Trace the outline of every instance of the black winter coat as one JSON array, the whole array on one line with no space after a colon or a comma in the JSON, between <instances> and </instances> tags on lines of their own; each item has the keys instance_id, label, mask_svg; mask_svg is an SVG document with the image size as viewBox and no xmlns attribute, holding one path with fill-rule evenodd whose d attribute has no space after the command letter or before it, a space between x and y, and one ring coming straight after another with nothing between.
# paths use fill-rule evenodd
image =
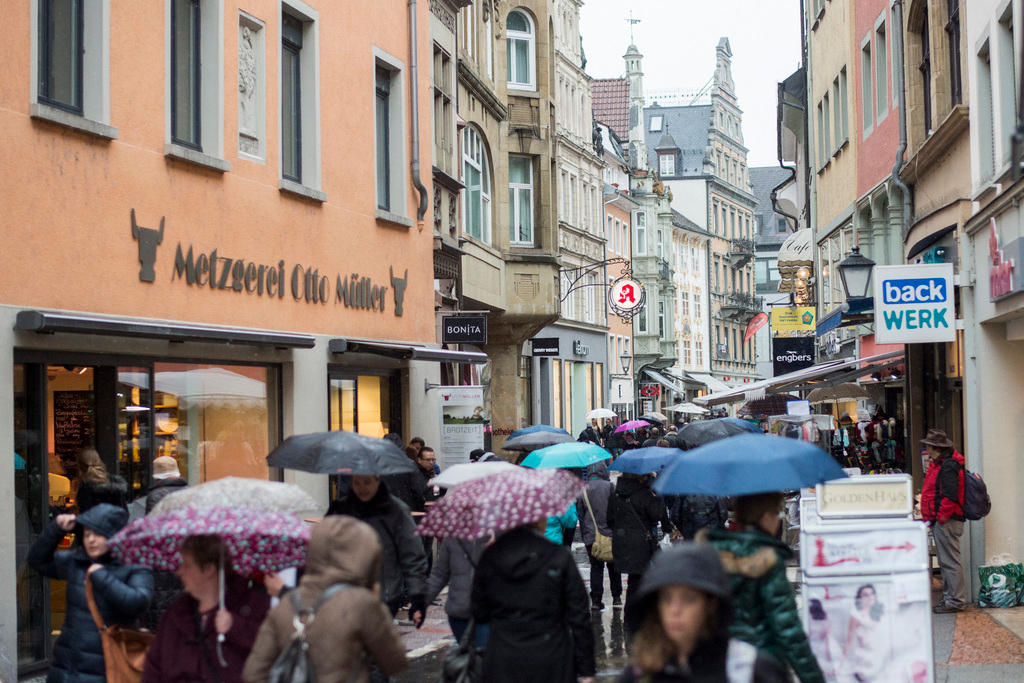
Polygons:
<instances>
[{"instance_id":1,"label":"black winter coat","mask_svg":"<svg viewBox=\"0 0 1024 683\"><path fill-rule=\"evenodd\" d=\"M551 543L541 533L529 528L519 528L504 534L482 554L476 571L472 593L472 612L476 623L490 623L490 636L484 662L483 680L493 683L528 681L532 683L575 683L577 677L595 675L594 643L587 592L575 562L565 547Z\"/></svg>"},{"instance_id":2,"label":"black winter coat","mask_svg":"<svg viewBox=\"0 0 1024 683\"><path fill-rule=\"evenodd\" d=\"M47 679L48 683L105 683L106 679L102 642L89 608L85 592L86 570L94 563L80 546L68 551L56 551L65 533L55 522L50 522L29 551L28 562L30 567L47 577L66 581L66 616L54 648L54 655ZM98 561L105 566L90 577L96 602L104 623L132 626L151 600L153 591L153 579L150 570L140 566L120 565L109 553Z\"/></svg>"},{"instance_id":3,"label":"black winter coat","mask_svg":"<svg viewBox=\"0 0 1024 683\"><path fill-rule=\"evenodd\" d=\"M188 482L185 479L178 477L159 480L154 480L149 489L146 499L145 511L148 515L158 503L169 494L177 491L188 486Z\"/></svg>"},{"instance_id":4,"label":"black winter coat","mask_svg":"<svg viewBox=\"0 0 1024 683\"><path fill-rule=\"evenodd\" d=\"M736 665L735 659L743 659L746 667L752 667L750 680L754 683L786 683L790 680L786 668L769 654L750 647L748 651L741 648L740 656L734 655L731 662L727 654L730 643L727 638L715 638L699 641L687 665L681 665L673 662L656 674L644 675L637 667L627 667L619 677L618 683L713 683L727 683L727 664Z\"/></svg>"},{"instance_id":5,"label":"black winter coat","mask_svg":"<svg viewBox=\"0 0 1024 683\"><path fill-rule=\"evenodd\" d=\"M417 466L417 471L404 472L382 477L382 481L386 483L389 492L407 505L410 510L421 512L425 511L424 485L422 476Z\"/></svg>"},{"instance_id":6,"label":"black winter coat","mask_svg":"<svg viewBox=\"0 0 1024 683\"><path fill-rule=\"evenodd\" d=\"M640 574L645 571L658 544L652 531L659 522L663 533L668 533L672 527L664 503L644 480L624 476L619 478L614 493L609 500L607 512L607 524L613 530L612 541L614 563L617 571L629 574Z\"/></svg>"},{"instance_id":7,"label":"black winter coat","mask_svg":"<svg viewBox=\"0 0 1024 683\"><path fill-rule=\"evenodd\" d=\"M118 475L112 475L107 482L97 483L85 481L80 484L75 496L79 514L83 513L100 503L108 503L126 509L128 501L128 485L125 479Z\"/></svg>"},{"instance_id":8,"label":"black winter coat","mask_svg":"<svg viewBox=\"0 0 1024 683\"><path fill-rule=\"evenodd\" d=\"M426 590L427 566L423 543L415 533L415 524L405 503L390 494L383 480L376 495L364 504L353 492L344 498L332 502L327 512L328 515L340 514L349 515L367 523L377 531L382 545L381 598L391 608L392 614L396 612L404 593L414 604L425 596Z\"/></svg>"}]
</instances>

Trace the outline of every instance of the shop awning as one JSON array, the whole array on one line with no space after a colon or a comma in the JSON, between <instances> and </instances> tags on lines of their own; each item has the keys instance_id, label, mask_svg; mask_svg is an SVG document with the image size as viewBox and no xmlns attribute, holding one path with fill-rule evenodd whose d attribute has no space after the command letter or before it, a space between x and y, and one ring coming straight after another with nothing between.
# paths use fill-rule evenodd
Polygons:
<instances>
[{"instance_id":1,"label":"shop awning","mask_svg":"<svg viewBox=\"0 0 1024 683\"><path fill-rule=\"evenodd\" d=\"M941 240L947 235L957 228L957 224L952 224L937 231L923 238L914 244L908 251L906 257L908 261L932 246Z\"/></svg>"},{"instance_id":2,"label":"shop awning","mask_svg":"<svg viewBox=\"0 0 1024 683\"><path fill-rule=\"evenodd\" d=\"M855 379L892 365L893 361L902 362L904 352L899 350L862 358L854 358L832 361L757 382L742 387L695 398L694 402L703 405L715 405L755 400L763 397L767 391L785 389L804 384L812 380L835 382ZM860 367L866 363L867 367Z\"/></svg>"},{"instance_id":3,"label":"shop awning","mask_svg":"<svg viewBox=\"0 0 1024 683\"><path fill-rule=\"evenodd\" d=\"M484 364L489 360L486 354L480 352L460 351L434 348L418 345L345 338L335 338L328 342L329 352L333 354L352 353L365 353L398 359L475 364Z\"/></svg>"},{"instance_id":4,"label":"shop awning","mask_svg":"<svg viewBox=\"0 0 1024 683\"><path fill-rule=\"evenodd\" d=\"M644 369L643 373L656 382L680 394L685 394L684 388L661 373L650 369Z\"/></svg>"},{"instance_id":5,"label":"shop awning","mask_svg":"<svg viewBox=\"0 0 1024 683\"><path fill-rule=\"evenodd\" d=\"M307 334L197 324L169 321L109 316L85 315L34 310L22 310L17 315L14 327L15 331L29 331L41 333L69 333L156 339L178 342L209 342L279 348L312 348L315 344L315 336Z\"/></svg>"},{"instance_id":6,"label":"shop awning","mask_svg":"<svg viewBox=\"0 0 1024 683\"><path fill-rule=\"evenodd\" d=\"M688 375L698 382L706 386L711 393L713 394L732 391L733 389L720 380L717 379L710 375L691 373Z\"/></svg>"},{"instance_id":7,"label":"shop awning","mask_svg":"<svg viewBox=\"0 0 1024 683\"><path fill-rule=\"evenodd\" d=\"M869 312L873 310L873 296L861 299L855 299L845 302L820 319L816 327L816 336L821 336L839 327L865 323L870 322L873 318Z\"/></svg>"}]
</instances>

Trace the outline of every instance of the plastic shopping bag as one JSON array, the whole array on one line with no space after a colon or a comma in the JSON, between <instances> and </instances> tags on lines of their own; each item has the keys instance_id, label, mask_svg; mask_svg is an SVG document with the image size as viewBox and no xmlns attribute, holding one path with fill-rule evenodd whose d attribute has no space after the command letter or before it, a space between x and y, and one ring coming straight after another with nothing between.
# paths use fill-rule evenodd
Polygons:
<instances>
[{"instance_id":1,"label":"plastic shopping bag","mask_svg":"<svg viewBox=\"0 0 1024 683\"><path fill-rule=\"evenodd\" d=\"M979 577L981 585L979 600L979 607L996 607L1003 608L1016 606L1024 601L1024 564L1018 563L1004 563L999 565L993 564L979 567Z\"/></svg>"}]
</instances>

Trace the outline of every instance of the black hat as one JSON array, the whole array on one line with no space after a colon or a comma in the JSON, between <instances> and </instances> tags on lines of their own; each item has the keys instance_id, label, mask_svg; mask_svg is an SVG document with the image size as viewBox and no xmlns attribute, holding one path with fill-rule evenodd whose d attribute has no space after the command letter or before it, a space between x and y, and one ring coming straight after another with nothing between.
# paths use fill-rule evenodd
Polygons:
<instances>
[{"instance_id":1,"label":"black hat","mask_svg":"<svg viewBox=\"0 0 1024 683\"><path fill-rule=\"evenodd\" d=\"M129 513L123 508L107 503L99 503L76 517L76 522L86 528L108 539L112 537L129 523Z\"/></svg>"},{"instance_id":2,"label":"black hat","mask_svg":"<svg viewBox=\"0 0 1024 683\"><path fill-rule=\"evenodd\" d=\"M685 542L674 545L670 550L657 553L642 579L639 590L627 603L625 611L625 626L632 632L639 630L660 589L670 585L686 585L718 598L720 602L723 627L731 615L731 605L728 578L723 568L717 551L708 543Z\"/></svg>"},{"instance_id":3,"label":"black hat","mask_svg":"<svg viewBox=\"0 0 1024 683\"><path fill-rule=\"evenodd\" d=\"M479 461L480 457L484 455L486 451L480 448L470 450L469 457L470 461L473 462Z\"/></svg>"}]
</instances>

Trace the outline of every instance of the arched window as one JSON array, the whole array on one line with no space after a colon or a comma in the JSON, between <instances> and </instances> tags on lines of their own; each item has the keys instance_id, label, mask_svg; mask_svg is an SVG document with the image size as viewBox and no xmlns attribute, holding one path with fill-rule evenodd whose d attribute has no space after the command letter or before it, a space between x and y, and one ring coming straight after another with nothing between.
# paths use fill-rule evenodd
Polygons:
<instances>
[{"instance_id":1,"label":"arched window","mask_svg":"<svg viewBox=\"0 0 1024 683\"><path fill-rule=\"evenodd\" d=\"M532 90L536 88L535 79L535 35L532 21L524 11L514 10L508 14L506 27L507 45L507 62L508 84L509 88Z\"/></svg>"},{"instance_id":2,"label":"arched window","mask_svg":"<svg viewBox=\"0 0 1024 683\"><path fill-rule=\"evenodd\" d=\"M463 177L466 188L463 194L463 232L486 243L491 243L491 211L490 172L486 147L478 131L471 127L466 127L463 133Z\"/></svg>"}]
</instances>

